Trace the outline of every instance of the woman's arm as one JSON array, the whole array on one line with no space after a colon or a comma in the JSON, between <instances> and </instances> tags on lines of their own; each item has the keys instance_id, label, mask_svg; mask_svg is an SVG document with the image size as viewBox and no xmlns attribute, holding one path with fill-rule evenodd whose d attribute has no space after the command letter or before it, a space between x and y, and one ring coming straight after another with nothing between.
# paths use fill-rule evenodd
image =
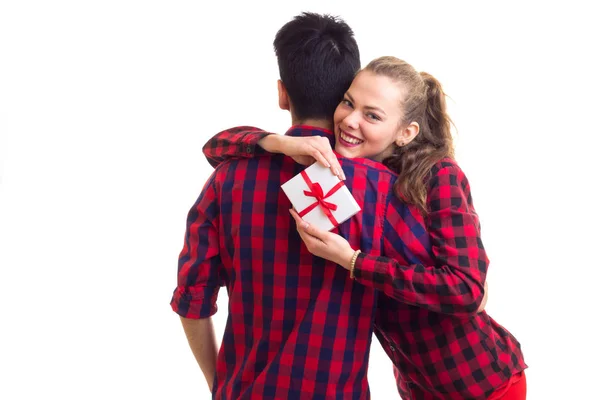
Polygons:
<instances>
[{"instance_id":1,"label":"woman's arm","mask_svg":"<svg viewBox=\"0 0 600 400\"><path fill-rule=\"evenodd\" d=\"M417 211L407 213L407 207L394 197L386 215L384 249L386 257L376 256L360 253L355 261L352 272L358 282L375 288L400 301L437 312L459 316L468 316L477 313L484 297L484 286L488 260L481 242L478 218L473 209L468 182L460 169L454 165L440 169L432 179L428 196L429 212L426 232L412 220L419 221ZM354 252L346 240L339 235L318 230L297 219L299 231L309 250L314 254L332 261L349 270ZM427 240L432 248L429 254Z\"/></svg>"},{"instance_id":2,"label":"woman's arm","mask_svg":"<svg viewBox=\"0 0 600 400\"><path fill-rule=\"evenodd\" d=\"M428 214L425 219L426 232L422 232L412 221L412 215L396 212L406 208L388 207L384 232L384 251L387 258L360 255L355 264L355 274L357 281L384 291L388 295L403 302L437 312L459 316L468 316L476 313L484 297L484 284L489 262L481 240L479 220L473 207L468 180L460 168L454 162L444 162L437 165L429 184L427 196Z\"/></svg>"},{"instance_id":3,"label":"woman's arm","mask_svg":"<svg viewBox=\"0 0 600 400\"><path fill-rule=\"evenodd\" d=\"M219 132L208 141L203 147L203 152L209 163L214 167L231 158L250 158L269 153L281 153L293 158L298 164L309 165L316 161L332 170L335 175L345 180L341 167L328 139L320 136L300 137L281 135L266 132L258 128L247 126L241 126Z\"/></svg>"},{"instance_id":4,"label":"woman's arm","mask_svg":"<svg viewBox=\"0 0 600 400\"><path fill-rule=\"evenodd\" d=\"M247 126L240 126L219 132L214 136L203 146L202 150L209 163L215 168L221 163L231 158L250 158L267 153L264 149L256 144L264 138L274 134L267 132L255 127Z\"/></svg>"}]
</instances>

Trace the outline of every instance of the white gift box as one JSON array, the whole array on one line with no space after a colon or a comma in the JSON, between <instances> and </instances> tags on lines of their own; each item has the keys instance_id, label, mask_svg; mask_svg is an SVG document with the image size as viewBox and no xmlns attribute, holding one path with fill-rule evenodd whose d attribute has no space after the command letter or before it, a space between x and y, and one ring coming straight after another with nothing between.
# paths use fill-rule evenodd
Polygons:
<instances>
[{"instance_id":1,"label":"white gift box","mask_svg":"<svg viewBox=\"0 0 600 400\"><path fill-rule=\"evenodd\" d=\"M301 216L303 220L323 230L329 231L360 211L360 207L348 189L339 178L332 173L330 169L315 163L285 183L281 186L284 192L290 200L295 209ZM312 182L312 187L308 185Z\"/></svg>"}]
</instances>

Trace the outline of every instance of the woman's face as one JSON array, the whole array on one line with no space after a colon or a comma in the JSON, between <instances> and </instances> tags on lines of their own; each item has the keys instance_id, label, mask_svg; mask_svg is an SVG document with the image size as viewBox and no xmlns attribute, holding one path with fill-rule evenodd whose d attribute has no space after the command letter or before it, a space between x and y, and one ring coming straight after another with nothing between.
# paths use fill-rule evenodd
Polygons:
<instances>
[{"instance_id":1,"label":"woman's face","mask_svg":"<svg viewBox=\"0 0 600 400\"><path fill-rule=\"evenodd\" d=\"M402 112L400 104L403 99L404 94L399 85L387 77L377 75L369 71L361 71L356 76L334 114L334 130L336 142L335 150L342 156L350 158L369 158L380 162L392 153L394 144L400 137Z\"/></svg>"}]
</instances>

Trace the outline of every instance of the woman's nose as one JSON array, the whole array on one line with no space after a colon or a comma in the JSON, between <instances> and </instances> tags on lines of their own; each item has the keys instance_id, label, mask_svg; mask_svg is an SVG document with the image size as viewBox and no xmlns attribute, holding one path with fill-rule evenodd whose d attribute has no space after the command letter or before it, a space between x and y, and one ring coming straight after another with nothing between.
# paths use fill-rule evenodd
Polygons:
<instances>
[{"instance_id":1,"label":"woman's nose","mask_svg":"<svg viewBox=\"0 0 600 400\"><path fill-rule=\"evenodd\" d=\"M345 124L348 128L353 129L357 129L359 124L359 117L358 113L355 111L351 113L343 120Z\"/></svg>"}]
</instances>

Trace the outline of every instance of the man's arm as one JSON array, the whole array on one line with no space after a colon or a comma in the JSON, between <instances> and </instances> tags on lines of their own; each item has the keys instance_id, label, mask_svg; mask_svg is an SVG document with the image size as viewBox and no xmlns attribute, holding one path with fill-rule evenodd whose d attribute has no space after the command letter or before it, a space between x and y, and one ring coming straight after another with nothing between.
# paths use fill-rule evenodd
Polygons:
<instances>
[{"instance_id":1,"label":"man's arm","mask_svg":"<svg viewBox=\"0 0 600 400\"><path fill-rule=\"evenodd\" d=\"M216 372L216 363L218 350L213 326L211 317L200 319L191 319L180 317L182 325L190 347L203 373L211 392Z\"/></svg>"},{"instance_id":2,"label":"man's arm","mask_svg":"<svg viewBox=\"0 0 600 400\"><path fill-rule=\"evenodd\" d=\"M219 249L219 233L218 229L220 217L218 199L218 191L215 187L215 172L207 182L199 197L188 213L184 246L179 256L178 267L178 282L171 301L171 307L179 315L191 349L211 389L216 369L216 346L215 337L210 317L217 311L216 301L220 285L219 271L222 265Z\"/></svg>"}]
</instances>

